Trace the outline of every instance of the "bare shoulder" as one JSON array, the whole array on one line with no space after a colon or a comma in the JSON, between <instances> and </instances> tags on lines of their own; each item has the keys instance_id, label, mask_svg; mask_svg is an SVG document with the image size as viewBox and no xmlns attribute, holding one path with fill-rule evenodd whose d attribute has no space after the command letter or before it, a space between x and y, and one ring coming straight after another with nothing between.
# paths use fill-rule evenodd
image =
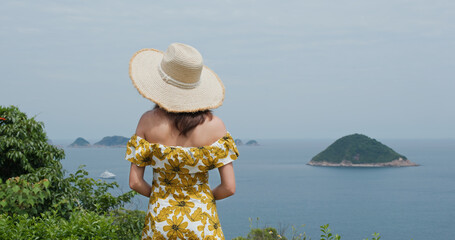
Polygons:
<instances>
[{"instance_id":1,"label":"bare shoulder","mask_svg":"<svg viewBox=\"0 0 455 240\"><path fill-rule=\"evenodd\" d=\"M153 109L146 112L142 115L138 123L136 130L136 135L140 137L145 138L147 139L148 135L151 130L158 131L159 131L160 127L162 124L163 120L163 116L162 112L157 109Z\"/></svg>"},{"instance_id":2,"label":"bare shoulder","mask_svg":"<svg viewBox=\"0 0 455 240\"><path fill-rule=\"evenodd\" d=\"M213 143L226 135L227 131L224 123L221 118L218 117L214 115L211 116L213 117L208 117L204 122L204 123L197 127L194 132L196 137L199 139L203 139L204 143L200 145L209 145Z\"/></svg>"},{"instance_id":3,"label":"bare shoulder","mask_svg":"<svg viewBox=\"0 0 455 240\"><path fill-rule=\"evenodd\" d=\"M226 127L222 119L214 115L212 115L212 117L208 119L207 120L207 127L211 129L210 130L217 133L223 136L219 136L222 137L227 133Z\"/></svg>"}]
</instances>

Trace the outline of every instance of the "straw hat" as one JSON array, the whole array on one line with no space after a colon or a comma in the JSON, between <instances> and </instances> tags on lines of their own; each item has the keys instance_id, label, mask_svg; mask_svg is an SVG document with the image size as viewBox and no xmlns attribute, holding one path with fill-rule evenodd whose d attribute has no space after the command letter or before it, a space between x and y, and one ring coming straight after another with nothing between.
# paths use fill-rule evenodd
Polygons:
<instances>
[{"instance_id":1,"label":"straw hat","mask_svg":"<svg viewBox=\"0 0 455 240\"><path fill-rule=\"evenodd\" d=\"M194 112L220 107L224 99L224 85L216 74L210 69L203 65L203 60L201 54L193 47L180 43L172 43L164 53L155 49L143 49L135 53L130 61L129 70L130 77L134 85L142 96L152 101L169 112Z\"/></svg>"}]
</instances>

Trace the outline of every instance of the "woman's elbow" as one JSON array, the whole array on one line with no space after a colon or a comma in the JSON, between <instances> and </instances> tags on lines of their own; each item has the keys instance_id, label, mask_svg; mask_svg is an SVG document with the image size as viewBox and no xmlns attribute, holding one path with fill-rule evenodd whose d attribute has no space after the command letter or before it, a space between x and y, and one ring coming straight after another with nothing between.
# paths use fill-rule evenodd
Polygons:
<instances>
[{"instance_id":1,"label":"woman's elbow","mask_svg":"<svg viewBox=\"0 0 455 240\"><path fill-rule=\"evenodd\" d=\"M235 188L228 191L229 196L231 196L235 194Z\"/></svg>"},{"instance_id":2,"label":"woman's elbow","mask_svg":"<svg viewBox=\"0 0 455 240\"><path fill-rule=\"evenodd\" d=\"M138 189L139 183L139 182L135 180L130 180L129 183L129 185L131 189L136 191L137 187Z\"/></svg>"},{"instance_id":3,"label":"woman's elbow","mask_svg":"<svg viewBox=\"0 0 455 240\"><path fill-rule=\"evenodd\" d=\"M236 190L235 185L230 185L232 186L227 186L225 190L226 190L226 193L230 196L234 195Z\"/></svg>"},{"instance_id":4,"label":"woman's elbow","mask_svg":"<svg viewBox=\"0 0 455 240\"><path fill-rule=\"evenodd\" d=\"M135 188L135 183L134 183L130 181L129 184L130 189L134 190Z\"/></svg>"}]
</instances>

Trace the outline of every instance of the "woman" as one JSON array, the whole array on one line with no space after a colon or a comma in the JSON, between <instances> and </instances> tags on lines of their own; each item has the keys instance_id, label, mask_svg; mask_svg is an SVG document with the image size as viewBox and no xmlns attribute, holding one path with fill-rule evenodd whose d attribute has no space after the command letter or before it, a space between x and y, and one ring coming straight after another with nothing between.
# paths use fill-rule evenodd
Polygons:
<instances>
[{"instance_id":1,"label":"woman","mask_svg":"<svg viewBox=\"0 0 455 240\"><path fill-rule=\"evenodd\" d=\"M154 49L144 49L137 52L130 61L130 77L140 94L157 104L154 109L143 114L139 122L135 133L127 144L126 159L131 162L129 182L132 189L150 199L142 239L224 239L217 213L215 201L233 195L235 191L235 180L232 162L239 156L234 142L221 119L213 115L209 110L219 107L224 99L224 87L217 75L202 63L202 57L196 49L184 44L174 43L163 53ZM221 178L221 184L212 190L208 184L208 171L217 167ZM151 185L144 180L144 170L147 165L153 167L153 181Z\"/></svg>"}]
</instances>

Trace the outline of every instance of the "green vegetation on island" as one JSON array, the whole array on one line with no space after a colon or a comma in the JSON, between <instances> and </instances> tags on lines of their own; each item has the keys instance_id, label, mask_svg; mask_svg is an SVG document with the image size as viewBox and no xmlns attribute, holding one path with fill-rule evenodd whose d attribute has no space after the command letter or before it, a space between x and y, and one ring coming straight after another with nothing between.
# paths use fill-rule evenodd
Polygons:
<instances>
[{"instance_id":1,"label":"green vegetation on island","mask_svg":"<svg viewBox=\"0 0 455 240\"><path fill-rule=\"evenodd\" d=\"M125 137L119 136L108 136L106 137L105 137L100 141L94 144L94 146L102 146L111 147L126 146L126 145L129 140L130 139Z\"/></svg>"},{"instance_id":2,"label":"green vegetation on island","mask_svg":"<svg viewBox=\"0 0 455 240\"><path fill-rule=\"evenodd\" d=\"M412 163L403 155L399 154L389 147L370 137L360 134L353 134L341 138L337 140L323 151L312 158L308 165L331 166L358 166L362 167L375 166L416 166L416 164Z\"/></svg>"},{"instance_id":3,"label":"green vegetation on island","mask_svg":"<svg viewBox=\"0 0 455 240\"><path fill-rule=\"evenodd\" d=\"M83 138L81 137L80 137L76 139L73 143L68 146L70 147L89 147L91 146L89 142Z\"/></svg>"}]
</instances>

